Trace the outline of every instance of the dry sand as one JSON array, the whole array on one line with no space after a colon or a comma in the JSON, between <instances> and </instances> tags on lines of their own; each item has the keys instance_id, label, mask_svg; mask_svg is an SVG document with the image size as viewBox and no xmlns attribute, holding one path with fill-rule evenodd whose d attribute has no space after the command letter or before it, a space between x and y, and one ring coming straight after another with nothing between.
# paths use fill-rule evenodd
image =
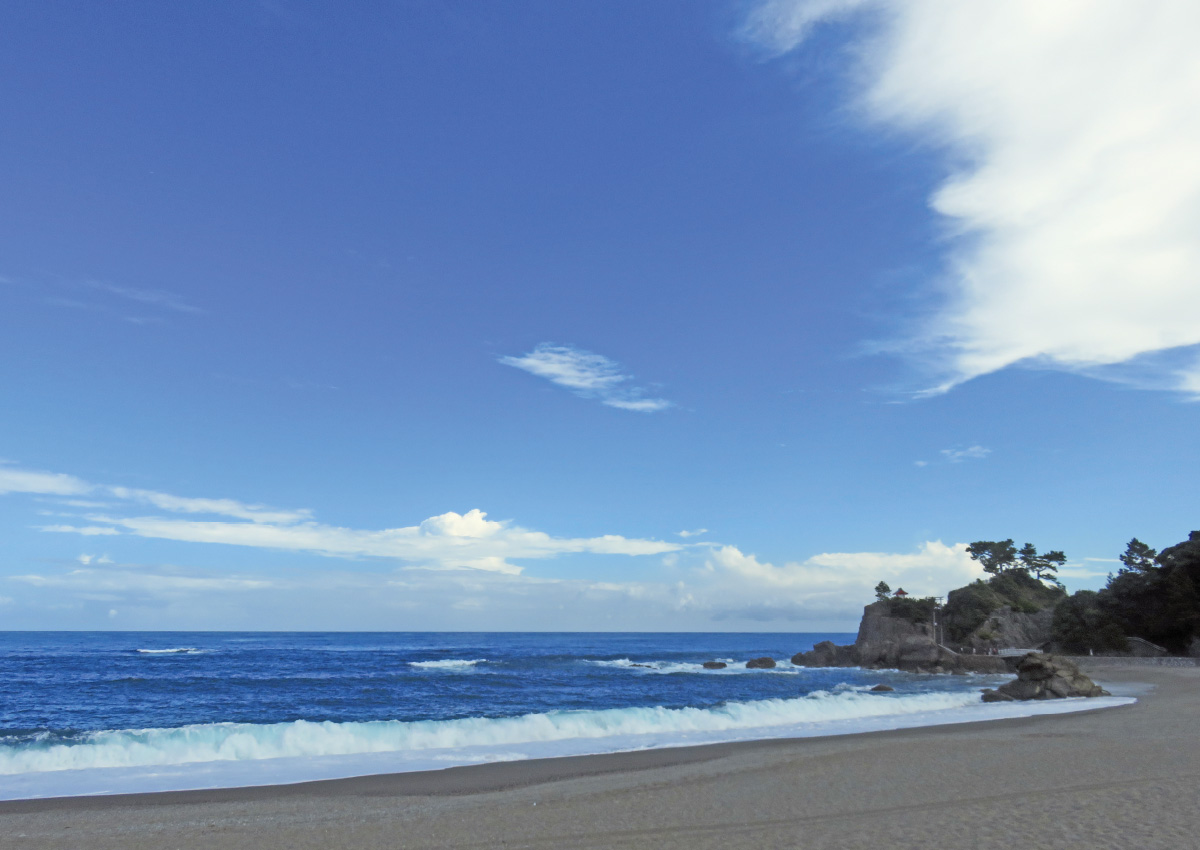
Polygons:
<instances>
[{"instance_id":1,"label":"dry sand","mask_svg":"<svg viewBox=\"0 0 1200 850\"><path fill-rule=\"evenodd\" d=\"M257 848L555 848L963 848L1099 848L1189 850L1200 845L1200 668L1108 669L1096 670L1096 679L1116 685L1141 682L1155 685L1136 705L1082 713L817 739L781 740L523 762L275 787L0 803L0 846L7 848Z\"/></svg>"}]
</instances>

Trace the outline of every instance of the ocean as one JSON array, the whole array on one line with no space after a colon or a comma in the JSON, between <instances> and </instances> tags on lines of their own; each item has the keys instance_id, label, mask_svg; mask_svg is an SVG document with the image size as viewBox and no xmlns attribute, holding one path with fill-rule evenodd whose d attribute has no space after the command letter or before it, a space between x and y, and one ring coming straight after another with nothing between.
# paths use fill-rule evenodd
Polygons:
<instances>
[{"instance_id":1,"label":"ocean","mask_svg":"<svg viewBox=\"0 0 1200 850\"><path fill-rule=\"evenodd\" d=\"M808 669L792 667L788 658L822 640L853 641L848 634L478 633L228 633L69 632L65 633L0 633L0 799L250 785L446 767L496 761L761 738L831 734L1013 715L1014 707L979 703L979 689L1000 681L994 676L931 676L852 668ZM763 655L777 660L775 669L746 669L745 661ZM726 669L706 671L702 663L724 660ZM895 689L884 694L869 690L881 682Z\"/></svg>"}]
</instances>

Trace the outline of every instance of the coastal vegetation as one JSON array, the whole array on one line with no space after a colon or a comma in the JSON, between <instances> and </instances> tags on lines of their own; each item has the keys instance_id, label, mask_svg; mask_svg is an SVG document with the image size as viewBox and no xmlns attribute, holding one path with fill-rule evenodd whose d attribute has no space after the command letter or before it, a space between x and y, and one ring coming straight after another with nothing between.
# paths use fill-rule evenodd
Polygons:
<instances>
[{"instance_id":1,"label":"coastal vegetation","mask_svg":"<svg viewBox=\"0 0 1200 850\"><path fill-rule=\"evenodd\" d=\"M1134 537L1119 558L1121 566L1100 591L1080 590L1069 596L1056 575L1067 559L1060 549L1041 553L1029 542L1018 548L1012 539L975 542L966 547L969 555L981 565L988 577L951 591L940 610L935 597L915 598L880 582L874 592L888 616L914 624L940 623L944 640L950 644L984 646L997 639L1013 639L1013 626L1025 615L1025 635L1044 629L1046 640L1067 653L1122 653L1130 650L1129 638L1139 638L1178 654L1200 654L1200 531L1195 531L1186 540L1160 552Z\"/></svg>"},{"instance_id":2,"label":"coastal vegetation","mask_svg":"<svg viewBox=\"0 0 1200 850\"><path fill-rule=\"evenodd\" d=\"M1110 574L1106 586L1098 592L1080 590L1059 604L1055 610L1053 629L1055 640L1074 652L1123 650L1126 638L1139 637L1159 645L1174 653L1195 653L1200 647L1200 531L1192 531L1187 540L1158 552L1135 537L1120 557L1121 565L1116 574Z\"/></svg>"}]
</instances>

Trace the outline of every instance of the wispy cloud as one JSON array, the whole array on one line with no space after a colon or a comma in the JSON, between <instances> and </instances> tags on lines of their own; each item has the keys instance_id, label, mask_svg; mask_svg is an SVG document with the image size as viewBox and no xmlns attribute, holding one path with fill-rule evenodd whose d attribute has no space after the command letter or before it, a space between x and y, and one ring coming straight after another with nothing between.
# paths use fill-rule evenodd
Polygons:
<instances>
[{"instance_id":1,"label":"wispy cloud","mask_svg":"<svg viewBox=\"0 0 1200 850\"><path fill-rule=\"evenodd\" d=\"M935 315L897 349L918 358L935 372L931 393L945 391L960 383L1016 364L1066 370L1145 387L1169 387L1200 397L1200 240L1200 122L1193 104L1200 85L1200 55L1193 36L1200 30L1200 3L1099 3L1010 0L1001 4L935 0L765 0L750 15L744 33L774 55L796 48L816 25L863 9L873 13L860 41L859 105L869 121L905 132L945 152L950 174L931 196L930 205L947 223L945 277L933 288L944 295Z\"/></svg>"},{"instance_id":2,"label":"wispy cloud","mask_svg":"<svg viewBox=\"0 0 1200 850\"><path fill-rule=\"evenodd\" d=\"M279 510L228 499L190 498L149 490L94 484L72 476L0 466L0 492L70 496L103 493L115 500L105 513L84 512L76 524L64 523L39 526L39 531L93 536L131 535L136 537L314 553L345 558L392 558L423 569L484 571L517 574L524 569L511 560L542 559L575 553L635 556L663 554L681 549L683 544L611 535L583 538L562 538L518 526L509 521L488 520L486 513L475 508L462 514L452 511L431 517L416 525L376 530L336 527L316 522L308 510ZM129 515L142 504L173 514L205 515L218 518L191 519L174 516Z\"/></svg>"},{"instance_id":3,"label":"wispy cloud","mask_svg":"<svg viewBox=\"0 0 1200 850\"><path fill-rule=\"evenodd\" d=\"M116 285L99 281L90 280L79 283L81 287L161 309L187 313L201 313L205 311L186 302L177 294L162 290Z\"/></svg>"},{"instance_id":4,"label":"wispy cloud","mask_svg":"<svg viewBox=\"0 0 1200 850\"><path fill-rule=\"evenodd\" d=\"M160 573L122 568L100 570L82 567L61 575L28 574L11 576L9 580L36 587L55 587L92 593L103 592L124 594L134 592L152 595L171 595L209 591L233 591L262 590L272 587L273 583L265 579L236 577L191 575L184 573Z\"/></svg>"},{"instance_id":5,"label":"wispy cloud","mask_svg":"<svg viewBox=\"0 0 1200 850\"><path fill-rule=\"evenodd\" d=\"M14 468L5 464L0 464L0 494L13 493L25 493L70 496L91 493L93 486L84 481L69 475Z\"/></svg>"},{"instance_id":6,"label":"wispy cloud","mask_svg":"<svg viewBox=\"0 0 1200 850\"><path fill-rule=\"evenodd\" d=\"M418 525L378 530L367 530L330 526L311 521L291 524L256 522L201 521L159 517L88 516L89 521L140 537L199 543L214 543L281 550L312 552L331 556L390 558L438 569L459 569L519 573L522 568L511 563L511 559L543 559L571 553L630 555L655 555L679 549L678 544L608 535L590 538L560 538L500 521L488 520L482 511L475 509L463 514L450 512L427 519Z\"/></svg>"},{"instance_id":7,"label":"wispy cloud","mask_svg":"<svg viewBox=\"0 0 1200 850\"><path fill-rule=\"evenodd\" d=\"M259 505L248 505L232 499L188 498L149 490L120 487L106 487L106 491L116 498L145 503L173 513L204 514L214 514L261 523L291 523L311 518L311 512L307 510L275 510Z\"/></svg>"},{"instance_id":8,"label":"wispy cloud","mask_svg":"<svg viewBox=\"0 0 1200 850\"><path fill-rule=\"evenodd\" d=\"M105 314L134 324L143 325L163 322L166 313L203 314L205 310L192 304L179 294L167 290L115 284L95 279L35 278L11 278L0 276L0 282L21 288L28 294L38 298L47 306Z\"/></svg>"},{"instance_id":9,"label":"wispy cloud","mask_svg":"<svg viewBox=\"0 0 1200 850\"><path fill-rule=\"evenodd\" d=\"M44 532L59 533L71 533L86 536L112 536L120 533L117 529L107 526L100 526L94 525L84 526L64 524L54 524L52 525L38 526L37 529Z\"/></svg>"},{"instance_id":10,"label":"wispy cloud","mask_svg":"<svg viewBox=\"0 0 1200 850\"><path fill-rule=\"evenodd\" d=\"M949 462L956 463L966 460L986 458L993 450L978 445L974 445L966 448L950 448L941 450L940 454Z\"/></svg>"},{"instance_id":11,"label":"wispy cloud","mask_svg":"<svg viewBox=\"0 0 1200 850\"><path fill-rule=\"evenodd\" d=\"M645 389L629 384L633 376L624 374L618 363L604 356L568 346L543 343L527 354L520 356L505 356L498 359L500 363L518 368L570 390L582 397L597 399L607 406L641 412L659 412L671 406L671 402L660 398L647 398Z\"/></svg>"},{"instance_id":12,"label":"wispy cloud","mask_svg":"<svg viewBox=\"0 0 1200 850\"><path fill-rule=\"evenodd\" d=\"M705 535L709 529L703 528L693 530L685 530L677 532L678 536L685 539Z\"/></svg>"},{"instance_id":13,"label":"wispy cloud","mask_svg":"<svg viewBox=\"0 0 1200 850\"><path fill-rule=\"evenodd\" d=\"M431 629L452 623L461 626L506 628L534 617L547 628L638 628L651 619L678 628L788 621L822 625L819 630L852 629L880 578L918 595L937 595L982 575L978 564L967 556L964 544L946 545L933 540L908 553L823 553L802 561L773 564L730 545L694 545L680 551L680 563L666 575L630 581L528 576L499 570L407 569L396 571L296 570L283 575L225 574L210 570L163 565L91 565L8 577L6 589L18 590L22 605L76 603L93 606L101 617L112 603L168 613L178 622L200 626L216 612L233 612L252 600L241 620L222 620L229 627L269 623L274 628L319 627L385 628L394 623L396 610L405 610L407 620ZM487 530L477 519L463 516L434 524L464 532Z\"/></svg>"}]
</instances>

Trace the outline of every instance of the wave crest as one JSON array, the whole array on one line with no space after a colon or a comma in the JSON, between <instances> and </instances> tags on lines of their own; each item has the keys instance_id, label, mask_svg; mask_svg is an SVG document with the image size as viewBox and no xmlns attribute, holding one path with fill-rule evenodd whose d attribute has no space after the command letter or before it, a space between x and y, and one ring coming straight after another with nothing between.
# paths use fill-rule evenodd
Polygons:
<instances>
[{"instance_id":1,"label":"wave crest","mask_svg":"<svg viewBox=\"0 0 1200 850\"><path fill-rule=\"evenodd\" d=\"M648 661L636 662L626 658L608 660L588 660L588 664L604 667L626 669L648 674L671 674L690 673L711 675L750 674L798 674L801 670L788 662L777 662L776 668L746 668L744 662L731 659L716 659L724 662L729 666L718 669L707 669L699 662Z\"/></svg>"},{"instance_id":2,"label":"wave crest","mask_svg":"<svg viewBox=\"0 0 1200 850\"><path fill-rule=\"evenodd\" d=\"M486 663L488 659L445 659L443 660L434 660L409 662L409 666L421 669L431 669L460 670L472 668L481 663Z\"/></svg>"},{"instance_id":3,"label":"wave crest","mask_svg":"<svg viewBox=\"0 0 1200 850\"><path fill-rule=\"evenodd\" d=\"M143 767L207 762L440 750L457 750L584 739L620 738L628 743L629 736L660 736L654 747L687 733L718 733L765 727L792 726L956 709L979 703L978 693L935 693L899 696L820 691L801 698L732 702L710 708L645 707L553 712L510 717L420 721L318 722L300 721L272 724L216 723L164 729L120 730L87 733L72 741L36 740L17 745L0 745L0 775L109 767ZM623 747L600 745L592 751L606 751Z\"/></svg>"}]
</instances>

